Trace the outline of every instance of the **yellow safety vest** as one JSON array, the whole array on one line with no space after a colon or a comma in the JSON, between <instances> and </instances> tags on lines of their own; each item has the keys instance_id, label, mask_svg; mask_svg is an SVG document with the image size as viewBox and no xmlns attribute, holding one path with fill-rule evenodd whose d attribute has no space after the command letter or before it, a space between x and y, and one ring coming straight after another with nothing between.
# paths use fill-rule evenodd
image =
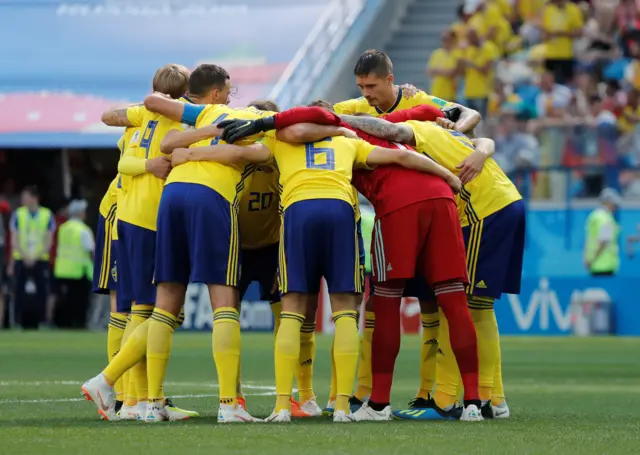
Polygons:
<instances>
[{"instance_id":1,"label":"yellow safety vest","mask_svg":"<svg viewBox=\"0 0 640 455\"><path fill-rule=\"evenodd\" d=\"M34 259L44 261L49 261L49 250L45 248L47 237L52 216L51 212L48 208L42 207L38 208L35 215L32 215L27 207L21 207L16 210L17 228L18 238L20 251L27 252L31 255L37 252L42 253ZM13 256L15 260L21 260L22 256L18 250L13 250Z\"/></svg>"},{"instance_id":2,"label":"yellow safety vest","mask_svg":"<svg viewBox=\"0 0 640 455\"><path fill-rule=\"evenodd\" d=\"M588 217L586 224L586 231L587 259L591 262L590 273L604 273L617 272L619 268L620 262L619 248L618 241L620 229L612 214L606 210L600 208L593 211ZM611 239L598 257L595 257L600 241L599 242L600 230L607 224L612 224L614 232Z\"/></svg>"},{"instance_id":3,"label":"yellow safety vest","mask_svg":"<svg viewBox=\"0 0 640 455\"><path fill-rule=\"evenodd\" d=\"M61 279L80 279L84 276L91 281L93 271L91 255L84 247L82 243L82 234L86 231L91 231L89 227L81 221L76 219L71 219L60 226L58 233L58 246L54 269L54 277Z\"/></svg>"}]
</instances>

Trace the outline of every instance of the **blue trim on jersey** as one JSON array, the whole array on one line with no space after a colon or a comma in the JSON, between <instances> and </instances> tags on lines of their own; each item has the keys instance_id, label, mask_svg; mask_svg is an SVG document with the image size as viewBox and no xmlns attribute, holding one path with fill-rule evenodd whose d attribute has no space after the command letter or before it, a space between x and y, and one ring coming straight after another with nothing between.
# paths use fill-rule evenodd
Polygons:
<instances>
[{"instance_id":1,"label":"blue trim on jersey","mask_svg":"<svg viewBox=\"0 0 640 455\"><path fill-rule=\"evenodd\" d=\"M185 104L182 117L181 122L193 126L195 126L197 120L199 116L202 112L206 106L205 105Z\"/></svg>"},{"instance_id":2,"label":"blue trim on jersey","mask_svg":"<svg viewBox=\"0 0 640 455\"><path fill-rule=\"evenodd\" d=\"M187 101L189 102L187 103L193 104L197 104L186 95L183 95L182 98L186 100Z\"/></svg>"}]
</instances>

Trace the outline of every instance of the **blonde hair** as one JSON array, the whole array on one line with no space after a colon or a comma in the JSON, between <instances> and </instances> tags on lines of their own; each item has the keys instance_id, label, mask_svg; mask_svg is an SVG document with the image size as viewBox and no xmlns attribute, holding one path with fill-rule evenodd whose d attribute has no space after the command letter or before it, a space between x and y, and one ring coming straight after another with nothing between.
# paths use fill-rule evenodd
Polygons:
<instances>
[{"instance_id":1,"label":"blonde hair","mask_svg":"<svg viewBox=\"0 0 640 455\"><path fill-rule=\"evenodd\" d=\"M153 78L153 90L171 96L171 98L176 99L180 98L187 90L190 73L186 67L176 64L168 64L157 70Z\"/></svg>"}]
</instances>

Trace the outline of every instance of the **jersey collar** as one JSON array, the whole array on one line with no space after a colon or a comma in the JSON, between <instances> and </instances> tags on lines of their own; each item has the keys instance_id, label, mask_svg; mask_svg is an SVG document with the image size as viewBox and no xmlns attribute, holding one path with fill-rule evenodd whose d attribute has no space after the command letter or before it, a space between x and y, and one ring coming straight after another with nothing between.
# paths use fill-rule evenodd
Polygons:
<instances>
[{"instance_id":1,"label":"jersey collar","mask_svg":"<svg viewBox=\"0 0 640 455\"><path fill-rule=\"evenodd\" d=\"M387 111L383 111L376 106L375 108L378 114L382 115L383 114L387 114L392 112L397 108L399 104L402 99L403 94L403 90L400 86L398 89L398 95L394 103L391 108L390 107Z\"/></svg>"},{"instance_id":2,"label":"jersey collar","mask_svg":"<svg viewBox=\"0 0 640 455\"><path fill-rule=\"evenodd\" d=\"M197 104L192 100L191 100L186 94L181 97L189 103L192 104Z\"/></svg>"}]
</instances>

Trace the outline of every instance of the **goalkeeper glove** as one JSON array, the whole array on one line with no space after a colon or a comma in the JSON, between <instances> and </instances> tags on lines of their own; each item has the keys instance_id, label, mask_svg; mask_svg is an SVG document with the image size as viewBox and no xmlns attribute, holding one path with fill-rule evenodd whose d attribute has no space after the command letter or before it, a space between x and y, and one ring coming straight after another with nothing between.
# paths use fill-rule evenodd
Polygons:
<instances>
[{"instance_id":1,"label":"goalkeeper glove","mask_svg":"<svg viewBox=\"0 0 640 455\"><path fill-rule=\"evenodd\" d=\"M458 121L460 117L462 112L460 107L455 105L442 109L442 111L447 119L455 123L456 122Z\"/></svg>"},{"instance_id":2,"label":"goalkeeper glove","mask_svg":"<svg viewBox=\"0 0 640 455\"><path fill-rule=\"evenodd\" d=\"M216 125L223 130L222 139L230 144L249 136L275 128L275 118L272 116L254 120L242 120L238 119L230 120L224 120Z\"/></svg>"}]
</instances>

